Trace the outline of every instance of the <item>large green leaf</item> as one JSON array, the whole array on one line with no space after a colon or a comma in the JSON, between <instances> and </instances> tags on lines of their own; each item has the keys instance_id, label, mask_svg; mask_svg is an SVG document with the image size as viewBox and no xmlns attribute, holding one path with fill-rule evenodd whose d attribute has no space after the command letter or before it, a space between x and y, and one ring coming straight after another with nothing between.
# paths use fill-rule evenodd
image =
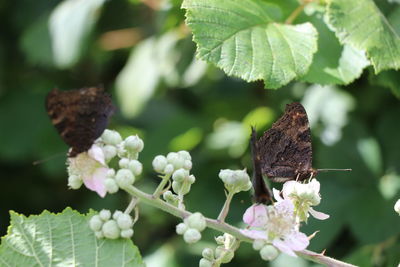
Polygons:
<instances>
[{"instance_id":1,"label":"large green leaf","mask_svg":"<svg viewBox=\"0 0 400 267\"><path fill-rule=\"evenodd\" d=\"M121 239L115 240L97 239L89 228L88 223L88 218L91 214L84 216L67 207L61 214L56 215L46 211L39 215L26 217L11 211L11 225L6 236L2 238L0 249L0 266L89 266L144 266L139 252L136 246L134 246L131 240Z\"/></svg>"},{"instance_id":2,"label":"large green leaf","mask_svg":"<svg viewBox=\"0 0 400 267\"><path fill-rule=\"evenodd\" d=\"M349 44L360 50L365 50L373 66L376 74L385 69L400 69L400 36L377 7L372 0L360 0L356 1L340 0L331 0L328 6L328 15L329 23L335 28L336 34L342 43Z\"/></svg>"},{"instance_id":3,"label":"large green leaf","mask_svg":"<svg viewBox=\"0 0 400 267\"><path fill-rule=\"evenodd\" d=\"M227 75L239 77L247 81L264 80L266 88L278 88L305 74L311 64L313 55L317 49L317 32L310 22L298 25L288 25L276 23L280 13L280 9L273 5L260 0L185 0L181 6L186 9L187 23L194 33L194 40L198 46L197 53L200 58L214 64L224 70Z\"/></svg>"}]
</instances>

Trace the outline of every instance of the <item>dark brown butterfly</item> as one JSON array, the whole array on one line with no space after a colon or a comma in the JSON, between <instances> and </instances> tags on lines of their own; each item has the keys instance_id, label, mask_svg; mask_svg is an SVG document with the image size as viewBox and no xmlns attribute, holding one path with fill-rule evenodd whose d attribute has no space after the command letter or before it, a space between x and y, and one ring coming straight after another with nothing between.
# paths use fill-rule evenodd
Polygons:
<instances>
[{"instance_id":1,"label":"dark brown butterfly","mask_svg":"<svg viewBox=\"0 0 400 267\"><path fill-rule=\"evenodd\" d=\"M71 148L69 153L69 157L74 157L80 153L88 150L96 139L101 135L107 126L109 117L113 114L114 108L110 95L105 92L103 88L91 87L74 90L62 91L54 89L46 96L46 110L53 124L62 138Z\"/></svg>"},{"instance_id":2,"label":"dark brown butterfly","mask_svg":"<svg viewBox=\"0 0 400 267\"><path fill-rule=\"evenodd\" d=\"M284 182L290 180L302 181L311 177L315 177L319 171L332 170L336 169L316 169L312 168L312 157L311 134L307 114L303 106L299 103L291 103L286 106L285 112L279 120L274 123L270 129L265 132L261 138L257 140L255 129L252 127L251 143L254 169L253 184L255 191L255 202L264 203L271 199L271 194L263 179L263 175L265 175L274 182ZM347 171L351 169L342 169Z\"/></svg>"}]
</instances>

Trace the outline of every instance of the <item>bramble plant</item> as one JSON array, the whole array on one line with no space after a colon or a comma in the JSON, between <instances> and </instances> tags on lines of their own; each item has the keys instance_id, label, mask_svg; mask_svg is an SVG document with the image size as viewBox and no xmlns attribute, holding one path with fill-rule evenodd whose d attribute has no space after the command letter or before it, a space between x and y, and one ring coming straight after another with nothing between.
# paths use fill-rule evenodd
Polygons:
<instances>
[{"instance_id":1,"label":"bramble plant","mask_svg":"<svg viewBox=\"0 0 400 267\"><path fill-rule=\"evenodd\" d=\"M268 205L255 204L247 208L243 215L243 226L226 223L232 200L237 193L251 190L252 185L247 170L222 169L217 175L222 180L221 194L225 193L226 199L217 218L208 218L199 211L188 211L185 198L201 179L192 173L192 159L189 151L179 151L155 156L151 164L161 181L152 193L146 192L134 184L144 171L139 155L144 148L144 142L139 136L133 135L123 139L118 131L106 130L89 150L67 160L68 186L72 189L87 188L104 198L111 194L127 194L132 199L125 209L111 211L106 209L98 211L90 210L85 216L67 207L60 215L45 211L41 214L27 217L11 211L11 225L0 246L0 266L145 266L140 254L133 241L135 237L135 224L140 218L140 205L148 205L180 218L175 229L187 244L198 243L202 238L203 232L210 228L220 232L215 241L215 247L205 247L199 259L199 267L215 267L231 262L242 243L251 243L254 250L259 251L260 260L272 261L281 253L330 266L354 266L319 253L306 250L313 238L318 238L317 230L309 236L302 232L302 226L312 219L326 220L330 216L314 209L322 200L320 193L320 183L313 177L304 182L289 181L284 184L282 190L273 189L274 202ZM187 27L180 27L185 35L190 31L197 46L197 57L216 66L229 76L238 77L248 82L262 80L266 89L275 89L285 86L294 80L324 85L348 85L358 78L369 65L373 71L370 79L383 86L391 89L396 96L400 96L399 87L395 85L398 73L389 72L400 69L400 47L399 26L392 24L399 21L400 11L386 17L372 0L182 0L181 7L185 12ZM79 14L75 14L73 0L64 0L54 11L49 21L55 62L58 68L69 68L78 61L81 46L96 21L98 11L106 1L100 0L84 0L87 4ZM160 69L158 59L153 65L155 78L140 94L121 99L121 111L127 117L134 117L146 102L161 79L168 75ZM153 56L153 49L158 47L156 40L144 40L135 52ZM118 93L122 93L128 75L120 75L117 83ZM72 28L77 24L64 22L75 15L81 18L79 32ZM181 36L170 31L162 37L173 35L171 43L178 41ZM65 49L67 38L73 41L70 50ZM400 199L394 206L394 210L400 214ZM184 75L176 74L178 80L184 85ZM132 105L132 97L138 99L137 105Z\"/></svg>"}]
</instances>

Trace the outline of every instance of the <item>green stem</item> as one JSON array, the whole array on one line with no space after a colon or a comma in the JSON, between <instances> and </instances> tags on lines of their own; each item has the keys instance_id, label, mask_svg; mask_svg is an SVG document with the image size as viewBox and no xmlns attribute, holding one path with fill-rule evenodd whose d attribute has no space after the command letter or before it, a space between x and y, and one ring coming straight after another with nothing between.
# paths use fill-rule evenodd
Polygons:
<instances>
[{"instance_id":1,"label":"green stem","mask_svg":"<svg viewBox=\"0 0 400 267\"><path fill-rule=\"evenodd\" d=\"M217 219L218 221L223 222L224 222L227 215L229 211L231 201L233 197L234 193L234 192L229 191L225 202L223 208L222 208L220 213Z\"/></svg>"},{"instance_id":2,"label":"green stem","mask_svg":"<svg viewBox=\"0 0 400 267\"><path fill-rule=\"evenodd\" d=\"M168 182L171 176L170 174L166 174L162 179L162 180L154 192L153 195L155 198L159 198L165 186Z\"/></svg>"},{"instance_id":3,"label":"green stem","mask_svg":"<svg viewBox=\"0 0 400 267\"><path fill-rule=\"evenodd\" d=\"M125 210L124 213L126 214L130 214L137 204L139 202L137 198L136 197L132 197L132 198L129 204Z\"/></svg>"},{"instance_id":4,"label":"green stem","mask_svg":"<svg viewBox=\"0 0 400 267\"><path fill-rule=\"evenodd\" d=\"M171 214L182 219L183 219L191 215L192 213L185 210L182 210L152 195L146 193L142 191L131 185L126 187L122 188L124 190L132 196L136 197L142 202ZM240 229L239 229L224 222L208 218L205 218L207 226L208 227L221 232L230 234L238 239L238 241L242 241L252 243L254 240L248 237L241 233ZM346 267L357 267L354 265L343 262L337 260L326 256L320 253L316 253L308 250L305 250L296 252L296 254L311 261L329 266Z\"/></svg>"},{"instance_id":5,"label":"green stem","mask_svg":"<svg viewBox=\"0 0 400 267\"><path fill-rule=\"evenodd\" d=\"M314 0L305 0L289 15L290 16L286 19L285 24L292 24L293 22L303 10L307 4L313 1Z\"/></svg>"}]
</instances>

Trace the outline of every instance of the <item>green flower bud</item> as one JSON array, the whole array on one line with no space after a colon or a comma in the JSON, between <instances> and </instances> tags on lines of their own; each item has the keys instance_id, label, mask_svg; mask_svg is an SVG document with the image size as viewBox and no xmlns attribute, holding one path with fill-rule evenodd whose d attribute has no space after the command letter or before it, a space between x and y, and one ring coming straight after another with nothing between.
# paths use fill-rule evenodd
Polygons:
<instances>
[{"instance_id":1,"label":"green flower bud","mask_svg":"<svg viewBox=\"0 0 400 267\"><path fill-rule=\"evenodd\" d=\"M105 238L112 239L117 239L120 235L120 230L115 220L110 220L106 222L105 222L102 227L102 231Z\"/></svg>"},{"instance_id":2,"label":"green flower bud","mask_svg":"<svg viewBox=\"0 0 400 267\"><path fill-rule=\"evenodd\" d=\"M137 176L141 174L143 169L142 163L141 163L137 160L131 160L128 165L128 167L132 172L135 176Z\"/></svg>"},{"instance_id":3,"label":"green flower bud","mask_svg":"<svg viewBox=\"0 0 400 267\"><path fill-rule=\"evenodd\" d=\"M167 156L168 163L172 164L174 167L174 169L178 169L183 168L185 161L185 159L181 157L178 153L174 152L169 152Z\"/></svg>"},{"instance_id":4,"label":"green flower bud","mask_svg":"<svg viewBox=\"0 0 400 267\"><path fill-rule=\"evenodd\" d=\"M93 215L89 221L89 226L91 230L96 231L100 231L103 224L103 222L99 215L94 215L94 217Z\"/></svg>"},{"instance_id":5,"label":"green flower bud","mask_svg":"<svg viewBox=\"0 0 400 267\"><path fill-rule=\"evenodd\" d=\"M152 163L153 168L156 172L161 173L163 173L168 163L166 157L162 156L163 155L159 155L155 157Z\"/></svg>"},{"instance_id":6,"label":"green flower bud","mask_svg":"<svg viewBox=\"0 0 400 267\"><path fill-rule=\"evenodd\" d=\"M253 249L256 250L261 250L265 245L266 244L264 240L259 239L255 239L257 240L254 240L253 245Z\"/></svg>"},{"instance_id":7,"label":"green flower bud","mask_svg":"<svg viewBox=\"0 0 400 267\"><path fill-rule=\"evenodd\" d=\"M196 229L194 229L190 228L186 230L183 236L185 242L189 244L192 244L198 242L201 238L201 233Z\"/></svg>"},{"instance_id":8,"label":"green flower bud","mask_svg":"<svg viewBox=\"0 0 400 267\"><path fill-rule=\"evenodd\" d=\"M246 171L247 170L221 170L219 174L219 176L224 183L226 189L229 191L236 193L241 191L245 191L250 190L251 186L250 178Z\"/></svg>"},{"instance_id":9,"label":"green flower bud","mask_svg":"<svg viewBox=\"0 0 400 267\"><path fill-rule=\"evenodd\" d=\"M78 189L82 186L83 182L81 178L79 176L75 175L70 175L68 178L68 186L72 189Z\"/></svg>"},{"instance_id":10,"label":"green flower bud","mask_svg":"<svg viewBox=\"0 0 400 267\"><path fill-rule=\"evenodd\" d=\"M106 177L110 178L114 178L115 176L115 170L113 169L108 169L107 174L106 172Z\"/></svg>"},{"instance_id":11,"label":"green flower bud","mask_svg":"<svg viewBox=\"0 0 400 267\"><path fill-rule=\"evenodd\" d=\"M122 139L119 133L115 131L106 129L101 136L102 141L107 145L116 145L122 142Z\"/></svg>"},{"instance_id":12,"label":"green flower bud","mask_svg":"<svg viewBox=\"0 0 400 267\"><path fill-rule=\"evenodd\" d=\"M279 252L274 246L270 245L265 245L260 251L261 258L266 261L270 261L276 258L279 254Z\"/></svg>"},{"instance_id":13,"label":"green flower bud","mask_svg":"<svg viewBox=\"0 0 400 267\"><path fill-rule=\"evenodd\" d=\"M185 195L190 192L191 186L189 183L182 183L175 181L172 182L172 187L174 191L174 192L179 193L183 195Z\"/></svg>"},{"instance_id":14,"label":"green flower bud","mask_svg":"<svg viewBox=\"0 0 400 267\"><path fill-rule=\"evenodd\" d=\"M213 250L209 248L205 248L202 252L202 257L206 259L211 261L214 260L214 252Z\"/></svg>"},{"instance_id":15,"label":"green flower bud","mask_svg":"<svg viewBox=\"0 0 400 267\"><path fill-rule=\"evenodd\" d=\"M177 195L173 194L171 191L167 191L163 193L163 197L166 202L172 205L177 206L178 206L179 199Z\"/></svg>"},{"instance_id":16,"label":"green flower bud","mask_svg":"<svg viewBox=\"0 0 400 267\"><path fill-rule=\"evenodd\" d=\"M95 234L96 238L100 239L103 238L104 238L104 236L102 231L96 231Z\"/></svg>"},{"instance_id":17,"label":"green flower bud","mask_svg":"<svg viewBox=\"0 0 400 267\"><path fill-rule=\"evenodd\" d=\"M188 182L191 184L193 184L195 181L196 180L194 175L190 175L188 178Z\"/></svg>"},{"instance_id":18,"label":"green flower bud","mask_svg":"<svg viewBox=\"0 0 400 267\"><path fill-rule=\"evenodd\" d=\"M179 223L176 227L176 233L180 235L183 235L188 229L187 225L184 223Z\"/></svg>"},{"instance_id":19,"label":"green flower bud","mask_svg":"<svg viewBox=\"0 0 400 267\"><path fill-rule=\"evenodd\" d=\"M99 217L104 221L108 221L111 217L111 213L110 210L103 209L103 211L102 209L99 213Z\"/></svg>"},{"instance_id":20,"label":"green flower bud","mask_svg":"<svg viewBox=\"0 0 400 267\"><path fill-rule=\"evenodd\" d=\"M132 229L123 229L125 230L121 230L120 236L123 238L124 238L128 239L132 237L134 233L134 230Z\"/></svg>"},{"instance_id":21,"label":"green flower bud","mask_svg":"<svg viewBox=\"0 0 400 267\"><path fill-rule=\"evenodd\" d=\"M184 160L188 160L191 161L191 156L189 152L184 150L177 152L179 156L183 158Z\"/></svg>"},{"instance_id":22,"label":"green flower bud","mask_svg":"<svg viewBox=\"0 0 400 267\"><path fill-rule=\"evenodd\" d=\"M142 139L140 139L137 135L135 136L130 136L125 139L124 144L125 149L131 152L140 152L143 150L144 146Z\"/></svg>"},{"instance_id":23,"label":"green flower bud","mask_svg":"<svg viewBox=\"0 0 400 267\"><path fill-rule=\"evenodd\" d=\"M123 158L119 160L119 166L120 168L124 168L127 169L130 161L129 160L128 158Z\"/></svg>"},{"instance_id":24,"label":"green flower bud","mask_svg":"<svg viewBox=\"0 0 400 267\"><path fill-rule=\"evenodd\" d=\"M120 214L117 220L118 227L122 230L130 229L133 225L133 220L131 216L127 214L123 213L125 214Z\"/></svg>"},{"instance_id":25,"label":"green flower bud","mask_svg":"<svg viewBox=\"0 0 400 267\"><path fill-rule=\"evenodd\" d=\"M195 213L194 213L185 219L185 222L188 226L190 228L196 229L201 232L202 231L206 228L206 222L205 218L201 213L197 212Z\"/></svg>"},{"instance_id":26,"label":"green flower bud","mask_svg":"<svg viewBox=\"0 0 400 267\"><path fill-rule=\"evenodd\" d=\"M190 160L185 160L184 163L183 168L187 170L191 170L192 166L192 161Z\"/></svg>"},{"instance_id":27,"label":"green flower bud","mask_svg":"<svg viewBox=\"0 0 400 267\"><path fill-rule=\"evenodd\" d=\"M117 184L115 179L110 178L106 178L104 184L106 189L108 193L112 194L118 192L119 190L119 188Z\"/></svg>"},{"instance_id":28,"label":"green flower bud","mask_svg":"<svg viewBox=\"0 0 400 267\"><path fill-rule=\"evenodd\" d=\"M199 263L199 267L212 267L213 265L212 266L212 261L211 261L207 259L204 258L200 259Z\"/></svg>"},{"instance_id":29,"label":"green flower bud","mask_svg":"<svg viewBox=\"0 0 400 267\"><path fill-rule=\"evenodd\" d=\"M224 245L225 241L225 237L222 235L217 237L216 236L215 240L218 245Z\"/></svg>"},{"instance_id":30,"label":"green flower bud","mask_svg":"<svg viewBox=\"0 0 400 267\"><path fill-rule=\"evenodd\" d=\"M119 187L121 187L128 186L133 184L135 180L135 178L131 171L128 169L119 169L115 177L115 179Z\"/></svg>"},{"instance_id":31,"label":"green flower bud","mask_svg":"<svg viewBox=\"0 0 400 267\"><path fill-rule=\"evenodd\" d=\"M107 162L109 161L117 155L117 148L115 146L109 145L107 145L102 148L105 158L106 163Z\"/></svg>"},{"instance_id":32,"label":"green flower bud","mask_svg":"<svg viewBox=\"0 0 400 267\"><path fill-rule=\"evenodd\" d=\"M174 166L171 164L167 164L164 170L163 169L163 173L168 174L172 174L174 171Z\"/></svg>"},{"instance_id":33,"label":"green flower bud","mask_svg":"<svg viewBox=\"0 0 400 267\"><path fill-rule=\"evenodd\" d=\"M186 170L182 168L177 170L173 173L172 178L173 180L181 183L188 177L189 177L189 172Z\"/></svg>"},{"instance_id":34,"label":"green flower bud","mask_svg":"<svg viewBox=\"0 0 400 267\"><path fill-rule=\"evenodd\" d=\"M226 250L222 248L221 247L221 252L220 252L218 257L220 257L221 263L228 263L232 260L234 256L234 252L231 250ZM222 252L226 252L224 254L220 253ZM215 249L218 250L218 249L219 248Z\"/></svg>"},{"instance_id":35,"label":"green flower bud","mask_svg":"<svg viewBox=\"0 0 400 267\"><path fill-rule=\"evenodd\" d=\"M116 210L113 215L114 216L112 216L114 220L117 220L118 219L120 215L124 214L122 211L118 210Z\"/></svg>"}]
</instances>

